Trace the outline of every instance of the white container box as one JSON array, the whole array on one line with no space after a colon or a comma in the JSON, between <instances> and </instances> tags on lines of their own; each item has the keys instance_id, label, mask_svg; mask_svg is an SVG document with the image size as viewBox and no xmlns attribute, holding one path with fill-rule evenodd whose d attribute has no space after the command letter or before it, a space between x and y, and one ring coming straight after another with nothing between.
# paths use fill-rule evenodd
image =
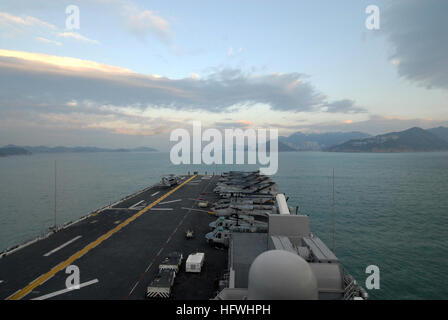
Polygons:
<instances>
[{"instance_id":1,"label":"white container box","mask_svg":"<svg viewBox=\"0 0 448 320\"><path fill-rule=\"evenodd\" d=\"M201 253L197 252L199 253L190 254L187 259L186 262L186 272L189 272L200 273L204 262L205 257L205 253Z\"/></svg>"}]
</instances>

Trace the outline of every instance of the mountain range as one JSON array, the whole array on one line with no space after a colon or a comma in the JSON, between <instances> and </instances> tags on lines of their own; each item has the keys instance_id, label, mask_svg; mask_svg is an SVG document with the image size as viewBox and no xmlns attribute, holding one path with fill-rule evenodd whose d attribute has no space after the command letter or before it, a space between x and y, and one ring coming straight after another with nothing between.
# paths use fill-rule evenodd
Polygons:
<instances>
[{"instance_id":1,"label":"mountain range","mask_svg":"<svg viewBox=\"0 0 448 320\"><path fill-rule=\"evenodd\" d=\"M362 132L342 132L320 133L312 133L308 134L299 132L294 133L287 137L283 136L279 136L278 147L278 152L313 151L346 152L403 152L448 151L448 127L439 127L426 130L418 127L415 127L402 131L373 136ZM70 147L24 146L8 145L4 147L0 147L0 156L19 155L24 155L36 153L64 153L73 152L77 153L88 152L147 152L158 151L150 147L143 147L128 149L123 148L119 149L112 149L93 147ZM266 146L268 151L270 148L269 141Z\"/></svg>"},{"instance_id":2,"label":"mountain range","mask_svg":"<svg viewBox=\"0 0 448 320\"><path fill-rule=\"evenodd\" d=\"M113 149L93 147L67 147L59 146L55 147L39 146L24 146L8 145L0 148L0 156L21 155L31 154L38 153L73 153L96 152L152 152L158 150L151 147L141 147L129 149L122 148L120 149Z\"/></svg>"},{"instance_id":3,"label":"mountain range","mask_svg":"<svg viewBox=\"0 0 448 320\"><path fill-rule=\"evenodd\" d=\"M425 130L418 127L414 127L403 131L389 133L361 139L353 139L338 145L329 147L324 151L337 152L419 152L442 151L448 150L448 128L441 127Z\"/></svg>"},{"instance_id":4,"label":"mountain range","mask_svg":"<svg viewBox=\"0 0 448 320\"><path fill-rule=\"evenodd\" d=\"M365 133L359 132L340 132L318 133L312 133L308 134L299 132L296 132L287 137L281 136L279 138L279 151L316 151L323 150L329 147L340 144L353 139L360 139L370 137L371 135ZM288 149L289 146L289 150L281 150L284 149Z\"/></svg>"},{"instance_id":5,"label":"mountain range","mask_svg":"<svg viewBox=\"0 0 448 320\"><path fill-rule=\"evenodd\" d=\"M23 148L9 145L10 146L1 147L0 150L0 157L15 155L28 155L32 153Z\"/></svg>"}]
</instances>

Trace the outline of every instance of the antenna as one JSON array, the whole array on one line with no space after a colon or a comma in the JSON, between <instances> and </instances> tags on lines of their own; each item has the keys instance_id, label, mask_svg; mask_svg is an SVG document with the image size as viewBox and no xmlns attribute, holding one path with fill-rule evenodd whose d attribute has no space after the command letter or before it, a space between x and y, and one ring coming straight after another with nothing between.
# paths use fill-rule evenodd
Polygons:
<instances>
[{"instance_id":1,"label":"antenna","mask_svg":"<svg viewBox=\"0 0 448 320\"><path fill-rule=\"evenodd\" d=\"M56 222L57 204L57 168L56 159L54 162L54 223L53 230L56 231Z\"/></svg>"},{"instance_id":2,"label":"antenna","mask_svg":"<svg viewBox=\"0 0 448 320\"><path fill-rule=\"evenodd\" d=\"M332 235L332 242L333 252L335 249L335 217L334 208L335 200L334 183L334 167L333 169L333 176L332 193L332 228L333 226Z\"/></svg>"}]
</instances>

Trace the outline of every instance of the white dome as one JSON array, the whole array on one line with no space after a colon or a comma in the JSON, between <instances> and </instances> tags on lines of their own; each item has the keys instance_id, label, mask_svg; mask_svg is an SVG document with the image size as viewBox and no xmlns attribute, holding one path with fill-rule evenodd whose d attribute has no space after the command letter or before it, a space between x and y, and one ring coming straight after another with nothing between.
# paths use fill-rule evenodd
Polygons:
<instances>
[{"instance_id":1,"label":"white dome","mask_svg":"<svg viewBox=\"0 0 448 320\"><path fill-rule=\"evenodd\" d=\"M253 300L316 300L318 296L317 280L307 261L298 255L284 250L270 250L259 255L253 262L249 270L248 285L248 299Z\"/></svg>"}]
</instances>

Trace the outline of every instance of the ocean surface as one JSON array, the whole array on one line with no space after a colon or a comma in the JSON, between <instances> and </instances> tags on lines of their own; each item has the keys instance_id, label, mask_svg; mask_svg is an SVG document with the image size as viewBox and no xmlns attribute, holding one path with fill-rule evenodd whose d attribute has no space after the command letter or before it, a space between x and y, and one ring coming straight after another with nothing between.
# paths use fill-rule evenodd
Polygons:
<instances>
[{"instance_id":1,"label":"ocean surface","mask_svg":"<svg viewBox=\"0 0 448 320\"><path fill-rule=\"evenodd\" d=\"M287 194L291 206L299 206L301 212L310 216L312 232L321 238L331 249L332 243L332 172L334 167L335 175L335 252L347 270L363 285L368 275L365 271L368 265L377 265L380 270L380 290L368 290L371 299L448 299L448 153L349 154L345 153L304 152L300 153L279 153L279 172L273 177L282 192ZM220 172L238 168L230 166L177 166L170 164L169 153L156 152L152 153L91 153L39 154L0 158L0 251L47 232L54 220L54 161L57 161L57 225L74 220L159 181L161 176L168 173L205 172ZM243 166L246 170L258 168L254 166Z\"/></svg>"}]
</instances>

